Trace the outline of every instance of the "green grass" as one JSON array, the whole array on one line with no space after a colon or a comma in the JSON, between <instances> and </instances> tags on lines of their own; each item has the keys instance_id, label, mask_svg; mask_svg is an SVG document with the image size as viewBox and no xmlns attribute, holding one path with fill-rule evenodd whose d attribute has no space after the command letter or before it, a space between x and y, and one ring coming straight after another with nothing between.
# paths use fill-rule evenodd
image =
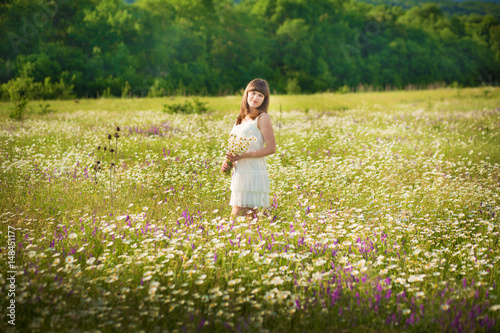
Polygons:
<instances>
[{"instance_id":1,"label":"green grass","mask_svg":"<svg viewBox=\"0 0 500 333\"><path fill-rule=\"evenodd\" d=\"M401 91L339 94L329 93L306 95L271 95L270 114L278 112L281 105L282 111L302 110L300 111L310 110L322 112L343 111L353 109L385 110L389 108L404 108L432 110L440 112L454 110L468 110L479 105L489 109L498 107L498 101L500 97L500 90L490 87L476 88L441 89L421 91ZM58 112L71 113L77 111L93 111L97 110L126 112L152 110L162 110L164 104L180 103L191 99L188 97L167 97L163 98L122 99L118 98L106 99L79 99L77 103L73 100L32 101L27 105L34 118L41 110L39 104L50 105L49 109ZM199 97L200 101L207 102L214 115L221 116L238 111L242 96L228 96L226 97ZM13 107L7 102L0 102L0 110L4 110L0 115L5 120L8 116L8 110Z\"/></svg>"},{"instance_id":2,"label":"green grass","mask_svg":"<svg viewBox=\"0 0 500 333\"><path fill-rule=\"evenodd\" d=\"M270 112L278 145L276 154L266 158L271 182L271 209L259 212L259 220L229 222L229 179L219 172L224 147L242 97L201 98L212 110L203 116L163 114L161 105L185 99L112 99L69 101L48 101L53 114L31 115L21 123L9 120L9 103L0 104L0 164L1 168L0 225L4 258L8 257L8 227L20 228L16 233L15 269L16 331L44 332L115 331L173 332L192 331L337 331L376 332L493 331L500 329L499 269L500 159L500 88L478 88L401 92L272 96ZM96 147L108 146L107 133L113 135L120 125L116 159ZM0 260L0 278L9 278L8 259ZM8 285L2 285L2 308L9 303ZM102 164L96 184L93 166L97 158ZM0 323L1 331L15 331L5 318ZM110 162L117 164L110 177Z\"/></svg>"}]
</instances>

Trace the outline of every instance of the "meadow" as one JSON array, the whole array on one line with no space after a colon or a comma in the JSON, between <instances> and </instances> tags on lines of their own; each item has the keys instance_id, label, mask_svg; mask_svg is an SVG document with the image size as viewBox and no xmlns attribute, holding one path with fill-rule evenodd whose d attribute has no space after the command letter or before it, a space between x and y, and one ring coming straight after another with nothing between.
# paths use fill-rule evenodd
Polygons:
<instances>
[{"instance_id":1,"label":"meadow","mask_svg":"<svg viewBox=\"0 0 500 333\"><path fill-rule=\"evenodd\" d=\"M30 102L32 113L22 123L8 119L10 104L0 102L0 226L1 252L0 268L2 316L0 330L4 332L439 332L492 332L500 330L500 244L500 88L480 88L284 96L272 96L270 110L278 146L275 154L266 158L271 184L271 207L252 219L229 220L230 177L220 173L226 143L242 97L238 96L200 98L211 110L200 116L162 113L162 104L181 102L189 98L106 99L71 101L49 101L51 113L37 115L38 102ZM8 307L15 300L15 326L9 324Z\"/></svg>"}]
</instances>

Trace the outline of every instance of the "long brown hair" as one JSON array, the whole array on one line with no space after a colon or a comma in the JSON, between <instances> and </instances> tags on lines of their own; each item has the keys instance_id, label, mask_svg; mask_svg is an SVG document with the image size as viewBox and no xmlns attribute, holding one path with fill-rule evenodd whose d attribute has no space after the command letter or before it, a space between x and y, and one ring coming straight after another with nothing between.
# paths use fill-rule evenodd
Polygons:
<instances>
[{"instance_id":1,"label":"long brown hair","mask_svg":"<svg viewBox=\"0 0 500 333\"><path fill-rule=\"evenodd\" d=\"M263 113L267 113L270 101L270 92L268 84L265 80L261 79L253 79L247 86L244 93L243 98L241 103L240 112L236 120L236 125L241 124L242 120L246 118L247 114L253 120L261 114ZM248 93L254 91L258 91L264 95L264 100L262 103L255 111L251 112L248 102Z\"/></svg>"}]
</instances>

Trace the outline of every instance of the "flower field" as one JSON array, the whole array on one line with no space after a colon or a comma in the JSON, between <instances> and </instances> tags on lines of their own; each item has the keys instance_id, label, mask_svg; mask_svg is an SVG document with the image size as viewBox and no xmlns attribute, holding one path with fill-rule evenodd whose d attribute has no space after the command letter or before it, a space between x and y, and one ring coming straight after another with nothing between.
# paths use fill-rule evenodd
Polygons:
<instances>
[{"instance_id":1,"label":"flower field","mask_svg":"<svg viewBox=\"0 0 500 333\"><path fill-rule=\"evenodd\" d=\"M211 114L199 115L169 115L156 108L121 110L106 107L105 101L97 108L60 107L55 114L30 117L21 123L2 118L0 125L0 254L1 302L3 311L0 332L291 332L492 332L500 330L500 102L500 88L490 88L486 94L480 89L463 89L459 95L450 91L399 93L397 101L391 102L396 93L346 94L346 107L328 107L328 95L272 97L270 112L278 145L276 154L267 158L271 189L271 209L259 212L258 218L229 221L230 177L219 172L228 138L240 102L235 96L231 108L225 97L210 99ZM9 322L9 305L15 303L15 326ZM302 105L280 109L278 101L284 105ZM126 105L127 100L109 100Z\"/></svg>"}]
</instances>

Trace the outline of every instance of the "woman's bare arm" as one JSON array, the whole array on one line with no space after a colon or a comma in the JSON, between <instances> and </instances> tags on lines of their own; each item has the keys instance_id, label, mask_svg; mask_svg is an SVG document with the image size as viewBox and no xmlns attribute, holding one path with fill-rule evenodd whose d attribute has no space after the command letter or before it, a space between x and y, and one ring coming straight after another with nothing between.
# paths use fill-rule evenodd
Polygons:
<instances>
[{"instance_id":1,"label":"woman's bare arm","mask_svg":"<svg viewBox=\"0 0 500 333\"><path fill-rule=\"evenodd\" d=\"M258 158L270 155L275 153L276 149L276 144L273 130L270 117L266 113L258 118L258 126L261 132L265 142L265 147L257 151L251 152L246 152L239 156L235 156L228 154L226 155L229 160L234 163L241 159L250 158Z\"/></svg>"},{"instance_id":2,"label":"woman's bare arm","mask_svg":"<svg viewBox=\"0 0 500 333\"><path fill-rule=\"evenodd\" d=\"M246 153L249 154L248 158L257 158L267 156L275 153L276 149L276 144L272 125L270 116L268 114L264 114L258 118L258 126L261 132L265 142L265 147L257 151Z\"/></svg>"}]
</instances>

